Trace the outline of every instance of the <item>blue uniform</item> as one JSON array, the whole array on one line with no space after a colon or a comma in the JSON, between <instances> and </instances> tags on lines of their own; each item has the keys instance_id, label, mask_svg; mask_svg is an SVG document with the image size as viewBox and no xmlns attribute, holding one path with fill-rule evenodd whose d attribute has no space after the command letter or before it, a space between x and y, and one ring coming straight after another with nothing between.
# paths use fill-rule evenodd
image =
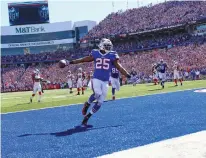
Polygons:
<instances>
[{"instance_id":1,"label":"blue uniform","mask_svg":"<svg viewBox=\"0 0 206 158\"><path fill-rule=\"evenodd\" d=\"M158 71L158 72L163 73L167 72L166 71L167 65L166 63L158 63L156 67Z\"/></svg>"},{"instance_id":2,"label":"blue uniform","mask_svg":"<svg viewBox=\"0 0 206 158\"><path fill-rule=\"evenodd\" d=\"M113 66L112 69L111 73L111 77L116 78L116 79L119 78L120 75L119 72L115 66Z\"/></svg>"},{"instance_id":3,"label":"blue uniform","mask_svg":"<svg viewBox=\"0 0 206 158\"><path fill-rule=\"evenodd\" d=\"M102 81L109 81L110 74L112 70L113 65L112 67L114 61L117 59L119 59L119 57L117 53L113 51L103 54L98 50L94 50L96 49L92 50L91 54L89 55L92 56L94 59L94 73L93 78L95 78Z\"/></svg>"}]
</instances>

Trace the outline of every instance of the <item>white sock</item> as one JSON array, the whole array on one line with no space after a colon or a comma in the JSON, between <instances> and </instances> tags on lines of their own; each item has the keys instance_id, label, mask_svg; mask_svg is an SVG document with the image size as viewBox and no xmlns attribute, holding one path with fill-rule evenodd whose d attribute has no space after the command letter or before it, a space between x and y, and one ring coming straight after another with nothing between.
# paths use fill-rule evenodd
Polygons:
<instances>
[{"instance_id":1,"label":"white sock","mask_svg":"<svg viewBox=\"0 0 206 158\"><path fill-rule=\"evenodd\" d=\"M41 100L41 96L40 94L38 100L40 101Z\"/></svg>"}]
</instances>

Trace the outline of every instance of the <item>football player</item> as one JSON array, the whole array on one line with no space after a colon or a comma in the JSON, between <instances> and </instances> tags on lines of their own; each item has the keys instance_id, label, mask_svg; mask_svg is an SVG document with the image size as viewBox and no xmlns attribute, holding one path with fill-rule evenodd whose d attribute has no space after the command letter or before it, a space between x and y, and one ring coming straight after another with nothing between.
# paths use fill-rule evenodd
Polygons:
<instances>
[{"instance_id":1,"label":"football player","mask_svg":"<svg viewBox=\"0 0 206 158\"><path fill-rule=\"evenodd\" d=\"M92 89L91 84L91 83L93 76L93 72L91 70L88 76L88 87Z\"/></svg>"},{"instance_id":2,"label":"football player","mask_svg":"<svg viewBox=\"0 0 206 158\"><path fill-rule=\"evenodd\" d=\"M81 125L86 126L88 121L91 116L99 110L105 99L107 94L108 88L108 83L112 66L113 65L124 75L130 78L130 74L123 68L119 62L119 58L118 54L113 51L112 50L113 46L111 41L108 39L103 38L105 39L102 39L99 45L99 49L95 49L91 51L90 55L82 58L70 61L64 60L59 62L64 63L66 62L66 65L73 64L77 64L87 62L93 62L94 60L94 72L92 82L93 93L90 97L88 101L84 104L82 111L82 114L86 116L84 118ZM94 101L94 100L98 100L97 101L92 108L88 114L87 113L88 109L90 106Z\"/></svg>"},{"instance_id":3,"label":"football player","mask_svg":"<svg viewBox=\"0 0 206 158\"><path fill-rule=\"evenodd\" d=\"M83 81L85 77L85 76L83 72L82 68L80 68L78 69L77 80L77 93L78 91L77 95L80 95L80 91L82 91L82 96L84 93Z\"/></svg>"},{"instance_id":4,"label":"football player","mask_svg":"<svg viewBox=\"0 0 206 158\"><path fill-rule=\"evenodd\" d=\"M166 61L165 63L163 59L162 58L158 64L157 64L156 68L158 72L159 80L160 78L160 83L162 87L163 90L164 88L164 84L166 80L166 71L168 67L166 63Z\"/></svg>"},{"instance_id":5,"label":"football player","mask_svg":"<svg viewBox=\"0 0 206 158\"><path fill-rule=\"evenodd\" d=\"M30 103L32 103L32 100L38 90L39 95L38 102L42 101L41 100L42 93L42 89L41 82L45 82L50 83L49 81L44 80L41 76L40 72L37 68L36 71L35 69L32 75L32 80L34 85L33 86L33 92L31 97L30 98Z\"/></svg>"},{"instance_id":6,"label":"football player","mask_svg":"<svg viewBox=\"0 0 206 158\"><path fill-rule=\"evenodd\" d=\"M119 91L120 87L120 78L119 80L120 75L118 69L117 68L113 66L112 68L110 80L111 80L112 92L112 100L115 100L115 90Z\"/></svg>"},{"instance_id":7,"label":"football player","mask_svg":"<svg viewBox=\"0 0 206 158\"><path fill-rule=\"evenodd\" d=\"M70 94L73 93L72 88L73 88L73 84L72 80L73 76L71 72L72 71L68 71L68 75L67 76L68 81L67 84L68 82L68 87L70 90Z\"/></svg>"},{"instance_id":8,"label":"football player","mask_svg":"<svg viewBox=\"0 0 206 158\"><path fill-rule=\"evenodd\" d=\"M134 87L135 85L136 87L137 79L138 79L137 76L137 72L136 72L134 67L132 67L132 70L130 74L131 74L131 79Z\"/></svg>"},{"instance_id":9,"label":"football player","mask_svg":"<svg viewBox=\"0 0 206 158\"><path fill-rule=\"evenodd\" d=\"M174 75L174 78L175 86L178 86L177 82L179 79L179 81L182 87L182 77L179 75L181 75L180 72L180 67L177 62L175 62L173 67L174 73L173 71Z\"/></svg>"},{"instance_id":10,"label":"football player","mask_svg":"<svg viewBox=\"0 0 206 158\"><path fill-rule=\"evenodd\" d=\"M156 69L157 64L155 62L152 66L153 79L154 85L157 85L158 81L158 73Z\"/></svg>"}]
</instances>

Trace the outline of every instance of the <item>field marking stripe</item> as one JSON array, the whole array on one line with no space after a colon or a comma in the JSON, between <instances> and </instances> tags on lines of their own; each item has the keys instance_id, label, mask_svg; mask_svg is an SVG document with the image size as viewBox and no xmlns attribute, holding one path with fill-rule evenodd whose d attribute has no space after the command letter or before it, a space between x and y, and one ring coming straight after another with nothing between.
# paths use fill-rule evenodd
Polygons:
<instances>
[{"instance_id":1,"label":"field marking stripe","mask_svg":"<svg viewBox=\"0 0 206 158\"><path fill-rule=\"evenodd\" d=\"M148 94L135 96L125 97L118 98L115 100L126 99L138 97L142 97L146 96L157 95L169 93L181 92L185 91L196 90L201 89L206 87L201 87L199 88L194 88L190 89L180 90L169 92L163 92L152 94ZM33 109L18 111L13 112L1 113L1 115L9 114L18 113L31 111L42 110L46 109L57 108L76 105L84 104L82 103L77 103L75 104L71 104L58 106L48 107L41 108L37 109Z\"/></svg>"},{"instance_id":2,"label":"field marking stripe","mask_svg":"<svg viewBox=\"0 0 206 158\"><path fill-rule=\"evenodd\" d=\"M166 154L170 155L167 157L179 158L192 158L196 157L201 158L205 158L206 152L205 154L206 138L206 130L202 130L204 131L199 131L197 132L184 135L168 139L153 143L124 150L115 152L105 155L103 155L97 158L111 158L116 157L121 158L125 158L129 156L130 158L143 157L147 157L147 158L151 157L155 158L166 157Z\"/></svg>"}]
</instances>

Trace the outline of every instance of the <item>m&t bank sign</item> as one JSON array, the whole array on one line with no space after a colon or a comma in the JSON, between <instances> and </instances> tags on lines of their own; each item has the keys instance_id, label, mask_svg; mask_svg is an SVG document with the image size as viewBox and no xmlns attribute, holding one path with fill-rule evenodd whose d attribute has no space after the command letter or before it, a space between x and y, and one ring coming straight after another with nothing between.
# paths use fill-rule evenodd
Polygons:
<instances>
[{"instance_id":1,"label":"m&t bank sign","mask_svg":"<svg viewBox=\"0 0 206 158\"><path fill-rule=\"evenodd\" d=\"M44 27L43 26L37 27L31 26L27 26L29 27L16 27L15 30L16 34L22 34L37 33L41 33L46 32Z\"/></svg>"}]
</instances>

